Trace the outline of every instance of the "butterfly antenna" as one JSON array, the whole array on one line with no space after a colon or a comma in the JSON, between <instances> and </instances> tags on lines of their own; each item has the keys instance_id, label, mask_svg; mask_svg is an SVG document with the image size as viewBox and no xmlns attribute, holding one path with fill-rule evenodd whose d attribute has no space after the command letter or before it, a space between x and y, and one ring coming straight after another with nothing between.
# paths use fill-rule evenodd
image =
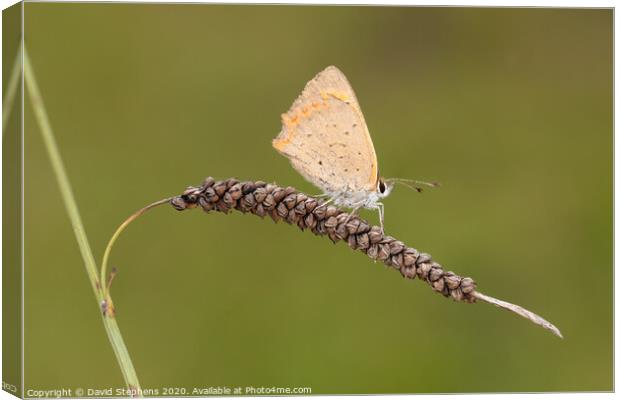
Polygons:
<instances>
[{"instance_id":1,"label":"butterfly antenna","mask_svg":"<svg viewBox=\"0 0 620 400\"><path fill-rule=\"evenodd\" d=\"M418 192L423 192L423 186L434 188L441 186L439 182L428 182L417 180L408 179L400 178L390 178L385 181L391 183L397 183L414 190Z\"/></svg>"}]
</instances>

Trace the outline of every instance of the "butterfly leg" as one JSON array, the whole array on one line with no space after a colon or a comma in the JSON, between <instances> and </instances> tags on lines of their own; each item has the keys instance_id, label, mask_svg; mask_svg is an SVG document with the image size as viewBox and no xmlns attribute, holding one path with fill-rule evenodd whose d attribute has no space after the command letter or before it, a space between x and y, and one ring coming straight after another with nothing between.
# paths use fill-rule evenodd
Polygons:
<instances>
[{"instance_id":1,"label":"butterfly leg","mask_svg":"<svg viewBox=\"0 0 620 400\"><path fill-rule=\"evenodd\" d=\"M331 203L335 200L335 197L330 197L330 198L316 207L317 208L323 207ZM323 197L328 197L326 196L325 196Z\"/></svg>"},{"instance_id":2,"label":"butterfly leg","mask_svg":"<svg viewBox=\"0 0 620 400\"><path fill-rule=\"evenodd\" d=\"M381 231L382 235L384 232L384 204L380 202L377 202L376 204L379 215Z\"/></svg>"},{"instance_id":3,"label":"butterfly leg","mask_svg":"<svg viewBox=\"0 0 620 400\"><path fill-rule=\"evenodd\" d=\"M316 198L327 198L331 196L330 194L326 193L322 193L320 194L312 195L308 195L308 196Z\"/></svg>"}]
</instances>

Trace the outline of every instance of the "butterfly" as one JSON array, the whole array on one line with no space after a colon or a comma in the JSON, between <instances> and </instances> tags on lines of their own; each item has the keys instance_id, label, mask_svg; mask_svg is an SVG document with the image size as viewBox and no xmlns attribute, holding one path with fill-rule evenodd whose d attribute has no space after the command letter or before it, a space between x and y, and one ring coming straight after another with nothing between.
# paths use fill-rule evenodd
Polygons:
<instances>
[{"instance_id":1,"label":"butterfly","mask_svg":"<svg viewBox=\"0 0 620 400\"><path fill-rule=\"evenodd\" d=\"M438 184L397 178L385 179L379 175L377 158L371 137L355 93L344 74L336 66L329 66L307 83L301 94L286 113L282 114L282 130L272 142L274 148L289 159L293 167L305 178L323 191L321 196L329 199L320 206L332 203L353 209L350 215L355 215L362 208L378 210L382 232L384 224L384 205L380 200L388 196L397 182L421 192L421 185L436 186Z\"/></svg>"}]
</instances>

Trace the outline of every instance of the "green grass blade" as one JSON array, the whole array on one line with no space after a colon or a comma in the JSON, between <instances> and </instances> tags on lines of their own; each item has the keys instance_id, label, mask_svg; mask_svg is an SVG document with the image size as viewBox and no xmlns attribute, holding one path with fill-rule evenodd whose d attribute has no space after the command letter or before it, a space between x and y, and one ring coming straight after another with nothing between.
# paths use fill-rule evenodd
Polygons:
<instances>
[{"instance_id":1,"label":"green grass blade","mask_svg":"<svg viewBox=\"0 0 620 400\"><path fill-rule=\"evenodd\" d=\"M43 101L28 54L24 47L24 65L25 83L40 131L51 162L53 171L56 178L78 244L91 285L100 306L104 300L103 288L105 284L99 281L97 266L88 241L73 193L55 138ZM140 392L140 385L128 351L117 324L113 313L103 315L104 326L125 380L127 387L139 396Z\"/></svg>"}]
</instances>

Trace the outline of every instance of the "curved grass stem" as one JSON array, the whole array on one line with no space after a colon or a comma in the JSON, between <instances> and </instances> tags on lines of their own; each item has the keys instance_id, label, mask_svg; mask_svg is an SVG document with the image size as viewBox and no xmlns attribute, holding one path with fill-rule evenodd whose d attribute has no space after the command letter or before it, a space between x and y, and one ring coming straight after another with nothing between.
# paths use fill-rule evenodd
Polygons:
<instances>
[{"instance_id":1,"label":"curved grass stem","mask_svg":"<svg viewBox=\"0 0 620 400\"><path fill-rule=\"evenodd\" d=\"M107 277L107 266L112 248L115 242L120 235L130 223L149 210L155 207L169 202L171 198L166 198L148 205L134 213L121 224L110 239L106 247L102 261L100 276L100 281L104 283L102 286L103 297L107 302L109 299L109 285L105 284Z\"/></svg>"},{"instance_id":2,"label":"curved grass stem","mask_svg":"<svg viewBox=\"0 0 620 400\"><path fill-rule=\"evenodd\" d=\"M36 79L33 68L26 49L23 47L24 71L24 78L35 117L38 123L43 140L58 184L62 199L68 214L94 294L98 302L98 309L105 301L103 281L99 281L97 266L89 244L73 192L51 125ZM106 332L121 370L125 382L131 393L138 397L142 395L137 375L126 346L115 319L113 315L103 313L103 321Z\"/></svg>"}]
</instances>

